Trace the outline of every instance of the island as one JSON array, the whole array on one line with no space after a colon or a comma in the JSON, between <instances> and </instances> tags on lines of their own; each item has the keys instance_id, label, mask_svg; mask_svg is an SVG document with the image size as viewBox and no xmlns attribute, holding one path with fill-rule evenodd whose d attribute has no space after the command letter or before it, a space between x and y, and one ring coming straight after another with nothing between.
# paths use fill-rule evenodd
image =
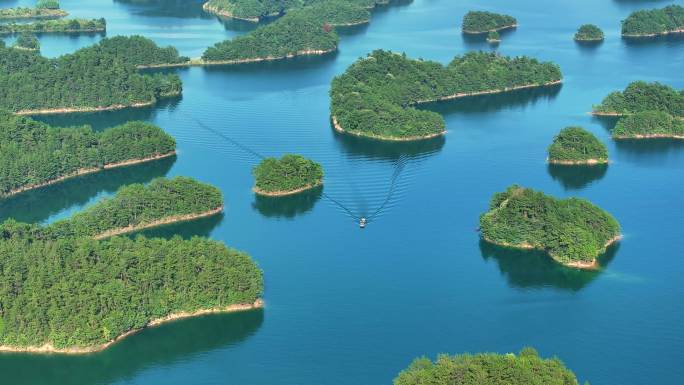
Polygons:
<instances>
[{"instance_id":1,"label":"island","mask_svg":"<svg viewBox=\"0 0 684 385\"><path fill-rule=\"evenodd\" d=\"M490 31L487 36L487 42L494 44L499 43L501 40L500 34L496 31Z\"/></svg>"},{"instance_id":2,"label":"island","mask_svg":"<svg viewBox=\"0 0 684 385\"><path fill-rule=\"evenodd\" d=\"M470 34L481 34L493 31L517 27L517 20L512 16L484 11L470 11L463 17L462 28L463 33Z\"/></svg>"},{"instance_id":3,"label":"island","mask_svg":"<svg viewBox=\"0 0 684 385\"><path fill-rule=\"evenodd\" d=\"M471 96L507 92L520 89L555 85L561 82L562 75L557 65L527 57L505 57L492 52L472 52L455 58L446 66L436 62L410 59L405 55L379 49L354 63L341 75L334 78L331 87L331 124L338 132L381 140L394 141L412 141L429 139L445 134L445 122L439 113L417 109L416 105Z\"/></svg>"},{"instance_id":4,"label":"island","mask_svg":"<svg viewBox=\"0 0 684 385\"><path fill-rule=\"evenodd\" d=\"M147 185L141 184L132 184L120 188L113 197L103 199L69 218L55 222L43 228L44 237L51 237L55 239L80 236L102 239L174 223L189 221L218 214L223 211L223 200L221 192L216 187L201 183L189 177L176 177L172 179L156 178Z\"/></svg>"},{"instance_id":5,"label":"island","mask_svg":"<svg viewBox=\"0 0 684 385\"><path fill-rule=\"evenodd\" d=\"M608 163L608 151L605 145L598 140L593 134L581 127L566 127L559 132L555 137L552 144L548 147L548 162L552 164L571 165L587 165L604 164Z\"/></svg>"},{"instance_id":6,"label":"island","mask_svg":"<svg viewBox=\"0 0 684 385\"><path fill-rule=\"evenodd\" d=\"M77 232L66 235L38 225L20 223L10 219L0 225L0 253L3 257L3 267L0 271L2 307L0 314L0 352L17 352L80 354L100 351L143 328L182 318L221 312L244 311L262 307L263 274L249 255L229 248L222 243L199 237L184 240L180 237L160 238L114 236L106 239L92 239L92 230L84 227L83 219L95 219L90 212L75 220ZM98 208L116 216L120 208L113 208L112 203L139 203L179 215L189 207L174 208L164 203L173 192L163 190L164 186L176 187L178 181L156 182L161 189L140 189L125 191ZM152 209L123 206L123 223L133 222L136 212L155 218L164 213L153 213ZM107 226L120 226L119 220L98 215L98 231L114 230ZM192 191L183 191L183 205L197 205L190 202ZM193 187L184 181L180 186ZM200 198L205 194L201 192L195 198Z\"/></svg>"},{"instance_id":7,"label":"island","mask_svg":"<svg viewBox=\"0 0 684 385\"><path fill-rule=\"evenodd\" d=\"M111 110L152 105L162 98L176 96L182 92L182 84L177 74L142 74L137 71L135 61L120 54L114 49L109 49L110 39L103 39L99 43L56 58L47 58L35 53L8 48L0 48L0 82L4 91L0 94L0 108L19 114L31 115ZM140 52L135 58L154 55L160 51L148 50Z\"/></svg>"},{"instance_id":8,"label":"island","mask_svg":"<svg viewBox=\"0 0 684 385\"><path fill-rule=\"evenodd\" d=\"M60 9L59 2L56 0L39 0L34 8L25 7L7 8L0 9L0 20L9 19L19 20L22 19L45 19L65 17L68 13Z\"/></svg>"},{"instance_id":9,"label":"island","mask_svg":"<svg viewBox=\"0 0 684 385\"><path fill-rule=\"evenodd\" d=\"M175 140L158 127L144 122L131 122L101 131L95 131L89 126L65 128L58 128L24 117L0 111L0 198L5 198L26 191L53 184L78 176L113 168L127 166L169 157L175 155Z\"/></svg>"},{"instance_id":10,"label":"island","mask_svg":"<svg viewBox=\"0 0 684 385\"><path fill-rule=\"evenodd\" d=\"M591 24L585 24L580 26L574 36L574 41L585 42L593 42L600 41L604 40L604 34L602 30L598 26Z\"/></svg>"},{"instance_id":11,"label":"island","mask_svg":"<svg viewBox=\"0 0 684 385\"><path fill-rule=\"evenodd\" d=\"M315 188L319 186L323 183L323 170L320 164L299 155L287 154L278 159L274 158L266 158L259 163L253 170L253 174L255 178L255 185L253 190L256 194L266 196L283 196L295 194Z\"/></svg>"},{"instance_id":12,"label":"island","mask_svg":"<svg viewBox=\"0 0 684 385\"><path fill-rule=\"evenodd\" d=\"M610 93L599 105L593 106L592 114L597 115L618 116L627 115L639 112L648 111L662 111L676 117L684 117L684 90L676 90L669 86L656 82L650 83L642 81L636 81L629 84L622 92L618 91Z\"/></svg>"},{"instance_id":13,"label":"island","mask_svg":"<svg viewBox=\"0 0 684 385\"><path fill-rule=\"evenodd\" d=\"M593 269L598 268L597 258L606 251L607 247L621 238L619 223L610 214L586 200L577 198L557 199L531 189L512 185L506 191L494 194L489 206L489 211L480 216L480 233L483 240L500 246L521 249L537 249L545 252L555 261L568 267L584 269Z\"/></svg>"},{"instance_id":14,"label":"island","mask_svg":"<svg viewBox=\"0 0 684 385\"><path fill-rule=\"evenodd\" d=\"M540 357L535 349L526 346L517 355L512 353L504 354L488 353L453 355L440 354L435 362L425 357L416 359L409 367L401 372L394 380L393 385L477 385L493 384L518 385L578 385L578 381L574 373L568 369L558 358L544 359Z\"/></svg>"},{"instance_id":15,"label":"island","mask_svg":"<svg viewBox=\"0 0 684 385\"><path fill-rule=\"evenodd\" d=\"M34 34L28 33L21 33L17 38L13 46L14 48L27 50L32 51L36 51L40 49L40 44L37 38Z\"/></svg>"},{"instance_id":16,"label":"island","mask_svg":"<svg viewBox=\"0 0 684 385\"><path fill-rule=\"evenodd\" d=\"M660 9L642 10L634 12L622 21L622 37L652 37L676 33L684 33L684 7L677 5L670 5Z\"/></svg>"},{"instance_id":17,"label":"island","mask_svg":"<svg viewBox=\"0 0 684 385\"><path fill-rule=\"evenodd\" d=\"M104 18L87 20L85 19L67 19L53 20L37 21L29 23L16 23L0 24L0 34L6 35L26 32L37 33L83 33L106 32L106 22Z\"/></svg>"},{"instance_id":18,"label":"island","mask_svg":"<svg viewBox=\"0 0 684 385\"><path fill-rule=\"evenodd\" d=\"M318 0L296 1L268 0L261 0L257 2L250 0L210 0L203 5L203 9L208 12L219 16L243 20L253 22L257 22L266 18L277 17L287 13L292 10L299 9L307 5L323 5L331 9L336 8L340 10L332 13L337 14L347 12L352 9L356 14L361 13L365 17L356 19L363 22L368 22L370 16L368 9L372 8L380 4L387 4L393 0Z\"/></svg>"},{"instance_id":19,"label":"island","mask_svg":"<svg viewBox=\"0 0 684 385\"><path fill-rule=\"evenodd\" d=\"M676 118L665 112L661 111L644 111L623 117L619 120L612 131L612 137L615 139L642 139L661 138L684 139L684 119Z\"/></svg>"}]
</instances>

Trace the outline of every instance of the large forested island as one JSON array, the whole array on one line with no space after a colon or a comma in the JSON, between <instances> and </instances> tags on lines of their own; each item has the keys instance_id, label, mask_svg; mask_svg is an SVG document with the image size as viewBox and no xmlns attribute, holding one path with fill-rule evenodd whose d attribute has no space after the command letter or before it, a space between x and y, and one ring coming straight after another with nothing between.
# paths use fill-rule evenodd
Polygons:
<instances>
[{"instance_id":1,"label":"large forested island","mask_svg":"<svg viewBox=\"0 0 684 385\"><path fill-rule=\"evenodd\" d=\"M145 122L131 122L96 133L89 127L57 128L25 117L17 116L7 112L0 112L0 198L10 196L24 191L59 182L68 178L116 167L129 165L171 156L175 153L175 140L158 127Z\"/></svg>"},{"instance_id":2,"label":"large forested island","mask_svg":"<svg viewBox=\"0 0 684 385\"><path fill-rule=\"evenodd\" d=\"M627 17L622 23L622 35L626 37L650 37L675 33L684 33L684 7L677 5L670 5L660 9L642 10L634 12Z\"/></svg>"},{"instance_id":3,"label":"large forested island","mask_svg":"<svg viewBox=\"0 0 684 385\"><path fill-rule=\"evenodd\" d=\"M610 93L599 105L594 105L592 113L595 115L612 115L616 116L625 115L646 111L662 111L676 117L684 117L684 90L676 90L669 86L657 82L651 83L640 81L636 81L629 84L624 91L618 91Z\"/></svg>"},{"instance_id":4,"label":"large forested island","mask_svg":"<svg viewBox=\"0 0 684 385\"><path fill-rule=\"evenodd\" d=\"M604 34L602 30L598 26L591 24L585 24L580 26L574 36L574 40L579 41L602 41L604 38Z\"/></svg>"},{"instance_id":5,"label":"large forested island","mask_svg":"<svg viewBox=\"0 0 684 385\"><path fill-rule=\"evenodd\" d=\"M182 88L180 78L173 74L161 74L147 75L138 73L136 67L138 63L120 54L110 47L112 39L103 39L100 43L54 59L45 58L36 53L0 47L0 108L22 114L57 113L104 110L153 105L159 98L179 95ZM156 50L146 50L135 57L156 55ZM128 38L118 38L124 41Z\"/></svg>"},{"instance_id":6,"label":"large forested island","mask_svg":"<svg viewBox=\"0 0 684 385\"><path fill-rule=\"evenodd\" d=\"M512 16L484 11L470 11L464 16L462 24L462 32L469 34L478 34L510 28L513 28L517 26L517 20Z\"/></svg>"},{"instance_id":7,"label":"large forested island","mask_svg":"<svg viewBox=\"0 0 684 385\"><path fill-rule=\"evenodd\" d=\"M548 147L548 161L553 164L580 165L603 164L608 163L608 151L605 145L598 140L595 136L586 130L580 127L566 127L559 132L555 137L552 144Z\"/></svg>"},{"instance_id":8,"label":"large forested island","mask_svg":"<svg viewBox=\"0 0 684 385\"><path fill-rule=\"evenodd\" d=\"M674 117L663 111L645 111L622 117L616 124L612 131L612 135L614 139L639 139L662 138L684 139L684 119Z\"/></svg>"},{"instance_id":9,"label":"large forested island","mask_svg":"<svg viewBox=\"0 0 684 385\"><path fill-rule=\"evenodd\" d=\"M252 170L255 178L254 192L260 195L273 196L280 196L296 194L320 186L323 182L323 170L320 164L299 155L287 154L278 159L274 158L266 158Z\"/></svg>"},{"instance_id":10,"label":"large forested island","mask_svg":"<svg viewBox=\"0 0 684 385\"><path fill-rule=\"evenodd\" d=\"M394 385L578 385L578 381L575 375L557 358L547 359L540 358L536 350L529 348L524 348L516 355L511 353L507 354L483 353L473 355L465 354L454 356L440 355L434 363L427 358L418 358L395 378Z\"/></svg>"},{"instance_id":11,"label":"large forested island","mask_svg":"<svg viewBox=\"0 0 684 385\"><path fill-rule=\"evenodd\" d=\"M577 198L557 199L534 190L513 185L503 192L495 194L490 202L489 211L480 216L480 229L482 238L486 241L502 246L523 249L538 249L546 252L556 261L566 266L589 269L598 267L597 259L609 245L620 239L620 225L610 214L586 200Z\"/></svg>"},{"instance_id":12,"label":"large forested island","mask_svg":"<svg viewBox=\"0 0 684 385\"><path fill-rule=\"evenodd\" d=\"M0 253L3 257L0 273L2 306L0 310L0 351L84 353L102 350L118 340L144 327L179 318L215 312L246 310L261 306L260 297L263 290L262 273L248 255L228 248L220 243L197 237L187 240L176 237L169 239L115 237L104 240L93 239L89 224L97 226L96 232L106 233L125 223L140 223L136 215L154 218L165 215L181 215L189 210L204 210L203 203L192 202L192 198L202 199L207 192L199 191L194 196L192 189L198 185L184 179L158 182L148 189L139 187L121 192L115 197L74 218L71 228L68 221L45 227L20 223L10 220L0 226ZM120 218L106 218L105 214L112 211L117 204L123 205ZM183 204L177 208L168 204L170 194L180 197ZM170 192L178 187L183 191Z\"/></svg>"},{"instance_id":13,"label":"large forested island","mask_svg":"<svg viewBox=\"0 0 684 385\"><path fill-rule=\"evenodd\" d=\"M341 7L351 7L361 10L366 10L380 4L386 4L393 0L316 0L296 1L288 0L284 1L280 0L261 0L257 1L249 0L210 0L202 7L207 11L222 16L256 22L267 17L271 17L280 16L292 10L301 8L308 5L328 4L328 6Z\"/></svg>"},{"instance_id":14,"label":"large forested island","mask_svg":"<svg viewBox=\"0 0 684 385\"><path fill-rule=\"evenodd\" d=\"M445 134L445 122L437 112L416 109L414 105L437 101L454 99L467 96L505 92L518 89L551 85L561 83L561 72L557 65L527 57L504 57L495 53L473 52L455 58L446 66L436 62L410 59L404 55L381 50L377 50L353 64L344 73L333 80L331 90L331 102L332 122L335 129L340 132L383 140L421 140Z\"/></svg>"},{"instance_id":15,"label":"large forested island","mask_svg":"<svg viewBox=\"0 0 684 385\"><path fill-rule=\"evenodd\" d=\"M0 24L0 34L12 34L24 32L41 33L57 33L96 32L104 32L106 29L106 22L104 18L87 20L85 19L67 19L55 20L37 21L30 23L18 23Z\"/></svg>"}]
</instances>

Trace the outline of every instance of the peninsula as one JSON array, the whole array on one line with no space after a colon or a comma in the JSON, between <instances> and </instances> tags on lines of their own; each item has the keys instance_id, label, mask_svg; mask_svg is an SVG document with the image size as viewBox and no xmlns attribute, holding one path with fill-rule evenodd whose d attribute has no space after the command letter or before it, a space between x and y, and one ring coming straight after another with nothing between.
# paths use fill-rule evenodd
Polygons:
<instances>
[{"instance_id":1,"label":"peninsula","mask_svg":"<svg viewBox=\"0 0 684 385\"><path fill-rule=\"evenodd\" d=\"M618 91L610 93L599 105L593 106L592 114L597 115L616 116L627 115L639 112L648 111L662 111L676 117L684 117L684 90L676 90L669 86L656 82L650 83L642 81L636 81L629 84L624 91Z\"/></svg>"},{"instance_id":2,"label":"peninsula","mask_svg":"<svg viewBox=\"0 0 684 385\"><path fill-rule=\"evenodd\" d=\"M495 245L520 249L537 249L546 252L553 260L569 267L584 269L598 268L597 258L606 251L607 247L621 238L619 224L610 214L586 200L577 198L557 199L534 190L513 185L503 192L494 194L487 212L480 217L480 231L482 239Z\"/></svg>"},{"instance_id":3,"label":"peninsula","mask_svg":"<svg viewBox=\"0 0 684 385\"><path fill-rule=\"evenodd\" d=\"M676 118L665 112L659 111L644 111L623 117L618 121L612 132L613 139L642 139L661 138L684 139L684 120L680 118Z\"/></svg>"},{"instance_id":4,"label":"peninsula","mask_svg":"<svg viewBox=\"0 0 684 385\"><path fill-rule=\"evenodd\" d=\"M462 28L463 33L470 34L483 34L488 32L497 31L504 29L513 28L517 27L517 21L514 17L507 15L483 11L470 11L463 17Z\"/></svg>"},{"instance_id":5,"label":"peninsula","mask_svg":"<svg viewBox=\"0 0 684 385\"><path fill-rule=\"evenodd\" d=\"M14 115L7 112L0 112L0 199L33 189L57 183L77 176L113 168L131 165L175 155L175 140L158 127L145 122L131 122L96 133L89 127L56 128L29 118Z\"/></svg>"},{"instance_id":6,"label":"peninsula","mask_svg":"<svg viewBox=\"0 0 684 385\"><path fill-rule=\"evenodd\" d=\"M660 9L642 10L634 12L622 21L622 37L652 37L676 33L684 33L684 7L677 5L670 5Z\"/></svg>"},{"instance_id":7,"label":"peninsula","mask_svg":"<svg viewBox=\"0 0 684 385\"><path fill-rule=\"evenodd\" d=\"M333 127L339 132L381 140L396 141L407 141L428 139L445 134L445 122L438 113L415 108L416 105L477 95L500 93L521 89L559 84L562 76L559 67L553 63L543 62L527 57L504 57L495 53L473 52L455 58L446 66L436 62L410 59L404 55L382 50L377 50L353 64L341 75L334 78L331 88L331 119Z\"/></svg>"},{"instance_id":8,"label":"peninsula","mask_svg":"<svg viewBox=\"0 0 684 385\"><path fill-rule=\"evenodd\" d=\"M580 26L574 36L574 40L581 42L593 42L600 41L604 40L604 34L602 30L598 26L591 24L585 24Z\"/></svg>"},{"instance_id":9,"label":"peninsula","mask_svg":"<svg viewBox=\"0 0 684 385\"><path fill-rule=\"evenodd\" d=\"M260 162L253 170L253 174L255 178L255 185L253 190L257 195L272 196L282 196L295 194L315 188L319 186L323 183L323 170L320 164L299 155L287 154L279 159L273 158L267 158Z\"/></svg>"},{"instance_id":10,"label":"peninsula","mask_svg":"<svg viewBox=\"0 0 684 385\"><path fill-rule=\"evenodd\" d=\"M605 145L598 140L595 136L586 130L580 127L566 127L559 132L555 137L552 144L548 147L548 162L552 164L573 165L587 165L604 164L608 163L608 151Z\"/></svg>"},{"instance_id":11,"label":"peninsula","mask_svg":"<svg viewBox=\"0 0 684 385\"><path fill-rule=\"evenodd\" d=\"M394 380L393 385L481 385L488 384L529 385L533 384L546 385L578 385L578 381L574 373L565 367L563 363L557 358L546 359L540 358L535 349L527 347L522 349L517 355L511 353L505 354L487 353L455 355L440 355L435 362L425 357L416 359L409 367L401 372Z\"/></svg>"},{"instance_id":12,"label":"peninsula","mask_svg":"<svg viewBox=\"0 0 684 385\"><path fill-rule=\"evenodd\" d=\"M37 21L29 23L16 23L0 24L0 35L3 35L29 32L34 33L81 33L106 32L106 22L104 18L87 20L85 19L67 19L53 20Z\"/></svg>"}]
</instances>

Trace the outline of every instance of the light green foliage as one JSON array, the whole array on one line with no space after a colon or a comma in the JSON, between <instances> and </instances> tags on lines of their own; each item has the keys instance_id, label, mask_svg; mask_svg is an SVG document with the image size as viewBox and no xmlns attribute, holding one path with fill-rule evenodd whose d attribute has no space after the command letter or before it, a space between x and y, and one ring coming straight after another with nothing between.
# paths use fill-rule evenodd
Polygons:
<instances>
[{"instance_id":1,"label":"light green foliage","mask_svg":"<svg viewBox=\"0 0 684 385\"><path fill-rule=\"evenodd\" d=\"M548 196L541 192L513 185L504 192L495 194L491 200L489 211L480 217L480 228L482 237L490 242L515 246L527 245L545 251L555 260L564 264L575 262L592 262L606 250L606 243L620 234L620 227L617 221L608 213L586 200L577 198L559 199Z\"/></svg>"},{"instance_id":2,"label":"light green foliage","mask_svg":"<svg viewBox=\"0 0 684 385\"><path fill-rule=\"evenodd\" d=\"M596 160L600 162L604 162L608 160L608 152L606 146L602 143L591 133L580 127L566 127L554 138L553 142L548 149L549 161L565 161L580 162L590 160Z\"/></svg>"},{"instance_id":3,"label":"light green foliage","mask_svg":"<svg viewBox=\"0 0 684 385\"><path fill-rule=\"evenodd\" d=\"M0 19L30 19L53 18L57 18L66 16L69 14L61 9L38 8L16 7L14 8L4 8L0 9Z\"/></svg>"},{"instance_id":4,"label":"light green foliage","mask_svg":"<svg viewBox=\"0 0 684 385\"><path fill-rule=\"evenodd\" d=\"M493 42L497 42L501 40L500 34L496 31L490 31L487 36L487 41Z\"/></svg>"},{"instance_id":5,"label":"light green foliage","mask_svg":"<svg viewBox=\"0 0 684 385\"><path fill-rule=\"evenodd\" d=\"M39 41L35 35L30 33L21 33L15 42L15 46L21 48L32 50L38 50L40 47Z\"/></svg>"},{"instance_id":6,"label":"light green foliage","mask_svg":"<svg viewBox=\"0 0 684 385\"><path fill-rule=\"evenodd\" d=\"M37 21L30 23L16 23L0 24L0 34L11 34L24 32L43 33L87 32L96 32L105 31L106 27L106 20L102 18L100 19L67 19L53 20Z\"/></svg>"},{"instance_id":7,"label":"light green foliage","mask_svg":"<svg viewBox=\"0 0 684 385\"><path fill-rule=\"evenodd\" d=\"M135 35L133 36L117 36L110 38L101 40L99 44L99 53L103 55L119 58L130 64L137 66L141 66L161 64L173 64L186 62L190 59L188 57L180 56L176 48L171 46L165 47L159 47L151 40L142 36Z\"/></svg>"},{"instance_id":8,"label":"light green foliage","mask_svg":"<svg viewBox=\"0 0 684 385\"><path fill-rule=\"evenodd\" d=\"M676 90L669 86L656 82L650 83L642 81L636 81L629 84L623 92L618 91L610 93L600 104L593 107L593 112L604 113L629 114L645 111L662 111L674 116L684 116L684 90Z\"/></svg>"},{"instance_id":9,"label":"light green foliage","mask_svg":"<svg viewBox=\"0 0 684 385\"><path fill-rule=\"evenodd\" d=\"M58 9L60 8L60 4L58 0L38 0L36 4L36 7L40 9Z\"/></svg>"},{"instance_id":10,"label":"light green foliage","mask_svg":"<svg viewBox=\"0 0 684 385\"><path fill-rule=\"evenodd\" d=\"M286 192L308 187L312 187L321 183L323 178L323 171L321 165L315 162L298 155L287 154L279 159L273 158L266 158L252 170L255 178L255 188L260 191L269 193Z\"/></svg>"},{"instance_id":11,"label":"light green foliage","mask_svg":"<svg viewBox=\"0 0 684 385\"><path fill-rule=\"evenodd\" d=\"M145 122L131 122L100 132L95 132L89 127L55 128L28 118L16 116L6 112L0 112L0 197L16 189L46 182L76 172L81 169L102 168L105 164L143 158L171 152L175 149L175 140L158 127Z\"/></svg>"},{"instance_id":12,"label":"light green foliage","mask_svg":"<svg viewBox=\"0 0 684 385\"><path fill-rule=\"evenodd\" d=\"M377 50L353 64L344 73L333 80L331 89L332 113L344 130L352 133L379 138L406 138L423 137L443 132L445 125L441 116L434 112L417 109L411 106L421 101L434 100L452 95L498 90L527 85L541 85L562 79L560 69L553 63L542 63L527 57L502 57L495 53L473 52L456 58L446 67L436 62L410 59L403 55L381 50Z\"/></svg>"},{"instance_id":13,"label":"light green foliage","mask_svg":"<svg viewBox=\"0 0 684 385\"><path fill-rule=\"evenodd\" d=\"M547 359L541 359L533 348L524 348L518 355L510 354L481 353L476 355L466 354L453 356L445 355L440 355L434 363L425 357L417 359L394 379L394 385L577 385L578 381L573 373L557 358Z\"/></svg>"},{"instance_id":14,"label":"light green foliage","mask_svg":"<svg viewBox=\"0 0 684 385\"><path fill-rule=\"evenodd\" d=\"M100 43L54 59L49 59L33 53L14 49L0 49L0 108L12 111L46 109L77 108L90 108L114 106L127 106L137 103L151 103L164 96L178 95L182 88L180 78L174 74L145 75L138 73L135 67L138 63L116 52L128 52L122 48L113 49L109 39L103 39ZM149 61L153 61L157 55L155 50L148 49L132 58L137 61L149 54ZM139 41L134 38L117 38L117 42L125 41L132 42Z\"/></svg>"},{"instance_id":15,"label":"light green foliage","mask_svg":"<svg viewBox=\"0 0 684 385\"><path fill-rule=\"evenodd\" d=\"M623 117L618 121L612 132L613 138L661 137L684 137L684 120L673 117L666 112L658 111L644 111Z\"/></svg>"},{"instance_id":16,"label":"light green foliage","mask_svg":"<svg viewBox=\"0 0 684 385\"><path fill-rule=\"evenodd\" d=\"M517 20L512 16L483 11L470 11L464 16L462 26L463 31L469 33L484 33L509 27L517 24Z\"/></svg>"},{"instance_id":17,"label":"light green foliage","mask_svg":"<svg viewBox=\"0 0 684 385\"><path fill-rule=\"evenodd\" d=\"M604 34L602 30L598 26L591 24L584 24L578 28L578 30L574 36L574 39L579 41L594 40L604 40Z\"/></svg>"},{"instance_id":18,"label":"light green foliage","mask_svg":"<svg viewBox=\"0 0 684 385\"><path fill-rule=\"evenodd\" d=\"M247 19L260 19L269 16L277 16L292 10L311 5L316 5L330 3L336 3L341 5L350 6L357 8L371 8L378 4L383 4L389 2L386 0L209 0L209 7L232 14L235 17Z\"/></svg>"},{"instance_id":19,"label":"light green foliage","mask_svg":"<svg viewBox=\"0 0 684 385\"><path fill-rule=\"evenodd\" d=\"M627 17L622 23L622 35L649 35L660 34L684 29L684 7L677 5L671 5L660 9L642 10L634 12Z\"/></svg>"}]
</instances>

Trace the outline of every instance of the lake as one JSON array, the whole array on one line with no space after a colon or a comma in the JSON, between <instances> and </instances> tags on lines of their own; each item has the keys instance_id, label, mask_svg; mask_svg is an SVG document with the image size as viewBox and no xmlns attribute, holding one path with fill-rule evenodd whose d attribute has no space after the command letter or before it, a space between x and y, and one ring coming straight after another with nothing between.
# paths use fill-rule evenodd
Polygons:
<instances>
[{"instance_id":1,"label":"lake","mask_svg":"<svg viewBox=\"0 0 684 385\"><path fill-rule=\"evenodd\" d=\"M386 385L417 356L467 352L516 352L529 344L546 356L558 356L583 380L595 385L676 384L684 377L684 257L683 206L677 203L684 191L684 141L613 142L608 134L615 120L592 118L587 112L607 94L635 80L657 81L684 89L684 35L645 41L626 41L620 38L620 21L635 9L666 6L670 1L583 0L558 2L487 0L416 0L374 10L371 25L343 30L338 54L261 64L169 70L183 78L184 95L149 108L100 113L39 117L55 125L91 124L99 130L134 118L154 122L178 139L177 158L88 176L0 202L0 217L44 223L68 216L124 185L163 176L187 175L220 187L227 203L224 216L149 231L155 235L206 235L251 254L264 271L266 307L263 311L188 319L145 330L100 353L87 356L0 355L2 384L129 384ZM558 63L564 75L563 86L460 100L425 106L444 115L448 132L444 138L413 144L380 143L336 134L330 126L328 93L331 79L360 57L379 47L445 63L455 56L473 50L496 50L506 55L527 55ZM603 270L586 272L563 268L538 253L507 251L480 242L476 228L491 196L515 182L560 197L583 196L613 214L622 224L624 239L602 258ZM193 0L62 0L61 6L77 17L107 18L107 36L141 34L194 58L208 46L254 29L248 22L222 21L201 11L201 2ZM326 174L324 189L280 200L255 198L250 171L259 159L243 147L266 157L298 152L323 164ZM561 128L574 125L583 126L607 144L612 164L602 168L550 167L545 161L547 147ZM492 47L482 39L461 36L461 17L470 9L503 12L519 18L519 28L502 33L502 44ZM41 35L42 53L54 57L97 42L102 36ZM594 23L606 32L606 40L597 46L578 45L571 39L579 24ZM33 0L0 0L1 6L32 5ZM368 228L359 230L355 217L370 216Z\"/></svg>"}]
</instances>

